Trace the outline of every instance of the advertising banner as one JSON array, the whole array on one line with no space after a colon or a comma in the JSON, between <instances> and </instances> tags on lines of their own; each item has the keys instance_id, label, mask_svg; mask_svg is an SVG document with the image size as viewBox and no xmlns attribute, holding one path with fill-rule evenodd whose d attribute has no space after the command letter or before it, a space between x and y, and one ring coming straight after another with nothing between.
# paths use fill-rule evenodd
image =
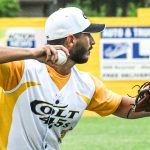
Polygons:
<instances>
[{"instance_id":1,"label":"advertising banner","mask_svg":"<svg viewBox=\"0 0 150 150\"><path fill-rule=\"evenodd\" d=\"M46 45L46 39L44 33L44 29L42 28L38 28L22 27L24 28L20 27L15 27L17 28L0 28L0 45L2 45L14 47L23 47L23 48L25 47L32 48L44 45L45 43Z\"/></svg>"},{"instance_id":2,"label":"advertising banner","mask_svg":"<svg viewBox=\"0 0 150 150\"><path fill-rule=\"evenodd\" d=\"M104 80L145 80L150 79L150 27L107 27L101 35L101 48L100 52L101 62L101 78Z\"/></svg>"}]
</instances>

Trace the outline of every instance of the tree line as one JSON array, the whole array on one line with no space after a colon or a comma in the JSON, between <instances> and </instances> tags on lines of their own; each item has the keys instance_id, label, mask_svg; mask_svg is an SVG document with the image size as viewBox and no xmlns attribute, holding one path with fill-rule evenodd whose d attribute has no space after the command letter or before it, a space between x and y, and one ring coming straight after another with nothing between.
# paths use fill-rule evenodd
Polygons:
<instances>
[{"instance_id":1,"label":"tree line","mask_svg":"<svg viewBox=\"0 0 150 150\"><path fill-rule=\"evenodd\" d=\"M75 6L82 9L88 17L89 16L129 16L136 16L137 14L137 9L141 7L150 7L150 0L54 0L56 4L56 9L61 8L59 7ZM15 17L19 16L19 12L21 8L19 2L19 0L0 0L0 17Z\"/></svg>"},{"instance_id":2,"label":"tree line","mask_svg":"<svg viewBox=\"0 0 150 150\"><path fill-rule=\"evenodd\" d=\"M137 14L137 9L141 7L150 7L150 0L66 0L62 2L62 0L58 0L60 5L62 4L64 7L67 6L76 6L82 9L84 9L83 10L87 16L136 16Z\"/></svg>"}]
</instances>

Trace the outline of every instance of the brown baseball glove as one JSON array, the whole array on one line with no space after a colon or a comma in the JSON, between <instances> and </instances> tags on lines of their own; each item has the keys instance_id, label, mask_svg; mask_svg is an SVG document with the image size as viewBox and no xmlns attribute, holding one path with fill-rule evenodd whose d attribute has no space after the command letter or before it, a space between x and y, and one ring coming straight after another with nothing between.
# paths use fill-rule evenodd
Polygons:
<instances>
[{"instance_id":1,"label":"brown baseball glove","mask_svg":"<svg viewBox=\"0 0 150 150\"><path fill-rule=\"evenodd\" d=\"M136 112L145 111L150 112L150 82L147 82L143 84L138 91L138 93L136 97L135 104L133 106L133 110Z\"/></svg>"}]
</instances>

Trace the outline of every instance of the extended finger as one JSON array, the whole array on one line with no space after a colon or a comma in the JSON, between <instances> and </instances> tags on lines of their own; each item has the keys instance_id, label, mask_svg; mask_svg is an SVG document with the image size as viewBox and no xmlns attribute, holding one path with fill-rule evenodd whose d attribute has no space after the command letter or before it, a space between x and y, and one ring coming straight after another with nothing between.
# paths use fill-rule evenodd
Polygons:
<instances>
[{"instance_id":1,"label":"extended finger","mask_svg":"<svg viewBox=\"0 0 150 150\"><path fill-rule=\"evenodd\" d=\"M50 52L51 50L51 55L50 60L53 62L51 63L55 63L58 59L58 56L57 49L52 45L48 45L49 49Z\"/></svg>"},{"instance_id":2,"label":"extended finger","mask_svg":"<svg viewBox=\"0 0 150 150\"><path fill-rule=\"evenodd\" d=\"M50 48L47 46L43 47L45 48L46 58L46 62L50 61L51 59L51 54L52 56Z\"/></svg>"}]
</instances>

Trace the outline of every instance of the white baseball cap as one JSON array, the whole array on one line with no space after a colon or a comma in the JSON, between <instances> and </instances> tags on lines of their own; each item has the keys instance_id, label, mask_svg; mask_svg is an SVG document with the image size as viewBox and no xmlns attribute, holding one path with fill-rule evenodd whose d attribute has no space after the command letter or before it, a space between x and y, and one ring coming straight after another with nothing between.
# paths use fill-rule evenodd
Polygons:
<instances>
[{"instance_id":1,"label":"white baseball cap","mask_svg":"<svg viewBox=\"0 0 150 150\"><path fill-rule=\"evenodd\" d=\"M73 7L68 7L66 8L62 8L58 10L49 16L46 22L45 27L45 34L47 38L47 40L52 40L64 38L70 35L75 34L81 32L93 33L100 32L105 28L105 24L96 24L90 23L90 22L84 14L79 8Z\"/></svg>"}]
</instances>

